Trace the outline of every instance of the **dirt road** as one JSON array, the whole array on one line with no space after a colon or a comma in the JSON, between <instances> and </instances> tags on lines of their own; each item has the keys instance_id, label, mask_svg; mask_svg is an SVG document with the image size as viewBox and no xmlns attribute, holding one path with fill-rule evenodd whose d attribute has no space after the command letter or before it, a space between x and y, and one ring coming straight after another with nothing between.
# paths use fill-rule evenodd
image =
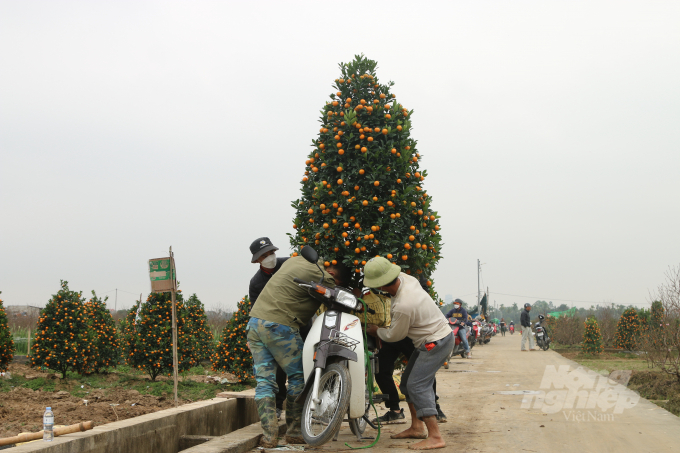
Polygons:
<instances>
[{"instance_id":1,"label":"dirt road","mask_svg":"<svg viewBox=\"0 0 680 453\"><path fill-rule=\"evenodd\" d=\"M436 374L442 407L449 421L439 425L447 443L445 451L504 452L598 452L680 452L680 419L611 380L588 370L552 351L520 352L520 334L493 337L490 344L474 347L471 360L454 359L449 370L442 369ZM410 441L389 439L390 434L406 429L407 425L386 425L378 444L370 451L395 453L406 451ZM344 423L338 442L331 442L319 450L325 451L347 451L346 442L353 446L361 446ZM374 435L372 428L367 428L366 434ZM624 372L618 378L626 382Z\"/></svg>"}]
</instances>

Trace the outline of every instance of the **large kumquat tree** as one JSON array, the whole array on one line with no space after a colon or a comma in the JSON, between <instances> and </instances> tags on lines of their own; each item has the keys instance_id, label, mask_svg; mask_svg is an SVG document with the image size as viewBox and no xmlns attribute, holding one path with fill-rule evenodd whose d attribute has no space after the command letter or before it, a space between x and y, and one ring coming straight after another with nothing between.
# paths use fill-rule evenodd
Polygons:
<instances>
[{"instance_id":1,"label":"large kumquat tree","mask_svg":"<svg viewBox=\"0 0 680 453\"><path fill-rule=\"evenodd\" d=\"M95 335L87 320L87 315L80 292L70 291L67 281L61 281L61 288L47 303L41 314L37 324L35 340L31 348L30 361L31 366L51 369L61 372L64 378L67 371L73 371L83 374L95 372L94 343Z\"/></svg>"},{"instance_id":2,"label":"large kumquat tree","mask_svg":"<svg viewBox=\"0 0 680 453\"><path fill-rule=\"evenodd\" d=\"M106 301L108 297L103 300L92 290L92 298L84 304L87 321L91 328L94 334L92 361L94 371L98 373L102 368L116 366L121 358L121 351L118 333L112 316L106 306Z\"/></svg>"},{"instance_id":3,"label":"large kumquat tree","mask_svg":"<svg viewBox=\"0 0 680 453\"><path fill-rule=\"evenodd\" d=\"M237 377L240 382L248 380L253 378L253 365L252 356L247 346L247 334L246 329L249 319L250 301L247 295L237 304L237 309L228 323L223 330L221 339L217 347L216 351L211 358L213 371L224 371L232 373Z\"/></svg>"},{"instance_id":4,"label":"large kumquat tree","mask_svg":"<svg viewBox=\"0 0 680 453\"><path fill-rule=\"evenodd\" d=\"M170 375L173 371L171 296L169 292L163 293L151 293L143 304L139 302L132 307L123 324L122 332L123 336L124 356L128 364L138 369L146 371L153 381L159 375L163 374ZM193 349L192 338L186 327L186 312L180 291L177 295L178 372L185 371L196 365L195 353Z\"/></svg>"},{"instance_id":5,"label":"large kumquat tree","mask_svg":"<svg viewBox=\"0 0 680 453\"><path fill-rule=\"evenodd\" d=\"M439 260L441 243L439 217L431 205L431 198L422 186L428 171L419 168L422 157L417 148L417 143L411 134L411 112L399 102L392 90L393 82L381 85L376 74L377 62L356 55L352 62L339 64L341 76L333 83L336 90L321 111L321 127L305 163L301 198L292 202L296 211L294 223L295 233L290 239L296 255L304 245L312 245L326 261L326 266L339 261L354 269L355 285L361 278L361 269L371 257L383 256L402 267L406 273L423 274L429 279Z\"/></svg>"},{"instance_id":6,"label":"large kumquat tree","mask_svg":"<svg viewBox=\"0 0 680 453\"><path fill-rule=\"evenodd\" d=\"M7 318L4 308L2 299L0 299L0 372L6 371L9 364L12 361L15 350L15 346L13 341L13 337L9 329Z\"/></svg>"}]
</instances>

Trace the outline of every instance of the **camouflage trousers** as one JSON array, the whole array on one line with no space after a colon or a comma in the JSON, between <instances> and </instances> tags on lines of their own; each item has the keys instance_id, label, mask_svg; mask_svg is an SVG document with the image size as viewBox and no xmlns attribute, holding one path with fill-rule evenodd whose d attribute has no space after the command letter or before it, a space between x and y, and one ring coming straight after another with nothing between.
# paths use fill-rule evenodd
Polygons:
<instances>
[{"instance_id":1,"label":"camouflage trousers","mask_svg":"<svg viewBox=\"0 0 680 453\"><path fill-rule=\"evenodd\" d=\"M267 321L257 318L251 318L247 326L249 347L253 357L254 369L257 385L255 399L274 398L279 389L276 379L277 364L288 375L288 386L287 395L291 397L297 397L302 391L304 387L304 378L302 362L302 356L303 342L298 329L284 325Z\"/></svg>"}]
</instances>

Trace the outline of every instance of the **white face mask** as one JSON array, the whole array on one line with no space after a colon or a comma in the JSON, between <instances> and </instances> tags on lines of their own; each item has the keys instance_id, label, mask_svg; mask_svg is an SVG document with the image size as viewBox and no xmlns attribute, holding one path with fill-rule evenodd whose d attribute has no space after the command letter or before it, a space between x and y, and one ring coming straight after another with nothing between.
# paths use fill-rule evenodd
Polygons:
<instances>
[{"instance_id":1,"label":"white face mask","mask_svg":"<svg viewBox=\"0 0 680 453\"><path fill-rule=\"evenodd\" d=\"M273 269L275 268L277 263L275 254L271 254L261 261L263 262L259 263L264 267L268 269Z\"/></svg>"},{"instance_id":2,"label":"white face mask","mask_svg":"<svg viewBox=\"0 0 680 453\"><path fill-rule=\"evenodd\" d=\"M456 309L460 309L461 305L459 304L454 304L454 308Z\"/></svg>"}]
</instances>

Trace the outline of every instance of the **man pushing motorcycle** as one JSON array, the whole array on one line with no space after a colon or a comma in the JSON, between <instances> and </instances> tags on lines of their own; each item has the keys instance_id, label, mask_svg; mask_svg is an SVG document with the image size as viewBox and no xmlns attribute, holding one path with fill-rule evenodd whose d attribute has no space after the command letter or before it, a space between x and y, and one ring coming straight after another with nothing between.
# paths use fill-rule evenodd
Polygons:
<instances>
[{"instance_id":1,"label":"man pushing motorcycle","mask_svg":"<svg viewBox=\"0 0 680 453\"><path fill-rule=\"evenodd\" d=\"M264 434L259 444L266 448L275 448L278 443L278 423L276 413L275 396L279 388L276 381L276 370L279 366L288 377L288 385L285 414L287 429L285 438L288 443L304 443L301 433L302 404L294 402L304 389L304 381L302 360L303 342L299 329L306 325L318 309L321 303L310 295L307 291L294 282L294 278L309 280L316 280L319 275L319 269L316 264L308 263L301 255L286 260L267 283L253 307L250 313L251 318L247 326L249 347L252 354L257 385L255 399ZM349 270L341 265L325 267L323 285L334 287L349 281ZM324 264L320 261L321 269Z\"/></svg>"},{"instance_id":2,"label":"man pushing motorcycle","mask_svg":"<svg viewBox=\"0 0 680 453\"><path fill-rule=\"evenodd\" d=\"M447 320L427 293L420 285L417 279L401 272L401 268L382 257L377 257L370 260L364 267L364 286L386 292L391 295L391 326L381 328L374 325L367 326L367 333L378 337L385 342L395 342L407 337L412 339L415 349L402 376L400 390L405 395L411 415L411 428L390 437L394 438L412 438L425 440L408 446L412 449L419 450L442 448L446 445L439 430L436 418L437 414L433 384L436 371L441 367L450 354L454 344L453 334Z\"/></svg>"}]
</instances>

